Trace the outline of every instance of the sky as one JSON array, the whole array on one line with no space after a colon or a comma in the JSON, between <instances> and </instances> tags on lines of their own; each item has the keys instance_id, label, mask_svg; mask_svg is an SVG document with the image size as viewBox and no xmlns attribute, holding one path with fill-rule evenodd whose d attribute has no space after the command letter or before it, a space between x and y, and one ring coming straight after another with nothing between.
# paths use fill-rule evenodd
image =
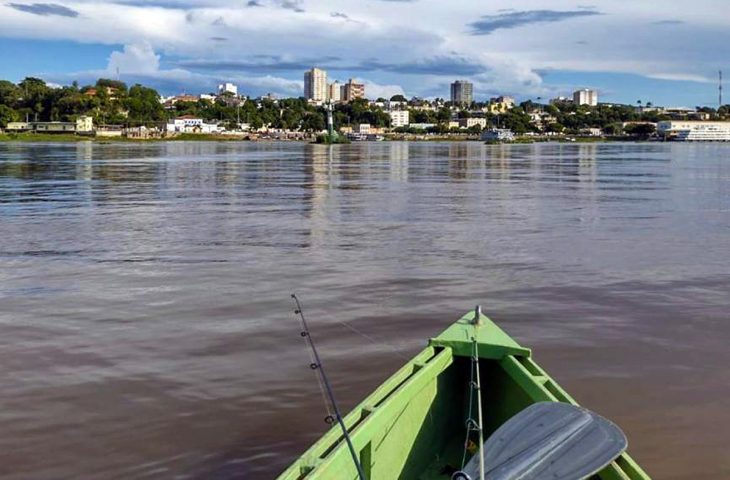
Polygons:
<instances>
[{"instance_id":1,"label":"sky","mask_svg":"<svg viewBox=\"0 0 730 480\"><path fill-rule=\"evenodd\" d=\"M456 79L472 80L477 101L498 95L514 95L520 100L548 99L581 88L597 88L601 101L635 104L639 100L665 106L718 105L718 70L725 69L730 78L730 4L725 0L694 0L691 4L677 0L596 0L585 3L557 0L179 0L0 0L0 78L17 81L27 76L38 76L53 84L92 83L100 76L153 86L164 94L213 92L221 82L238 83L240 93L256 96L270 92L283 97L302 96L303 72L314 65L327 70L329 80L356 79L365 83L368 98L388 97L398 93L429 98L449 96L449 84Z\"/></svg>"}]
</instances>

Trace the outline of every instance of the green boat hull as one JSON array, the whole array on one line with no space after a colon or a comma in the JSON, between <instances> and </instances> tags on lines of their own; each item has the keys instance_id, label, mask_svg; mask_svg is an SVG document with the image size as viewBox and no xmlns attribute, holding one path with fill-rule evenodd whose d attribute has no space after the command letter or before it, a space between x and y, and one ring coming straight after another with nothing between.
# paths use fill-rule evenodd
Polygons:
<instances>
[{"instance_id":1,"label":"green boat hull","mask_svg":"<svg viewBox=\"0 0 730 480\"><path fill-rule=\"evenodd\" d=\"M464 316L440 335L430 340L428 346L387 380L345 417L344 421L367 478L371 480L430 480L450 478L449 467L459 467L462 459L472 345L476 333L479 349L485 438L511 417L533 403L547 401L577 404L553 379L532 360L530 350L522 347L485 316L481 315L479 328L474 329L474 312ZM339 426L331 429L279 476L277 480L357 480L357 472ZM594 477L603 480L634 480L650 478L628 454L624 453Z\"/></svg>"}]
</instances>

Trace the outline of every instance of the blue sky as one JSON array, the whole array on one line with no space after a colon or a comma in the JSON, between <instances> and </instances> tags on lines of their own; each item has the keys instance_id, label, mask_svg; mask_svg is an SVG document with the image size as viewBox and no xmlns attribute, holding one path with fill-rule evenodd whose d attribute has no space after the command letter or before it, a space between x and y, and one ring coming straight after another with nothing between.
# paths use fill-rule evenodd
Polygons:
<instances>
[{"instance_id":1,"label":"blue sky","mask_svg":"<svg viewBox=\"0 0 730 480\"><path fill-rule=\"evenodd\" d=\"M724 68L730 78L730 17L726 0L694 0L691 10L679 0L664 0L658 9L655 0L616 1L600 0L585 4L568 1L508 0L449 0L239 0L234 2L219 0L0 0L0 78L17 81L26 76L39 76L54 84L89 83L102 76L152 85L165 94L209 92L223 80L238 83L243 93L255 96L269 92L284 96L301 95L303 71L312 65L327 69L330 80L356 78L365 82L369 98L400 93L427 97L448 96L448 84L456 78L472 80L478 100L501 94L514 95L521 99L567 95L576 88L598 88L602 101L634 103L639 99L667 106L717 105L717 69Z\"/></svg>"}]
</instances>

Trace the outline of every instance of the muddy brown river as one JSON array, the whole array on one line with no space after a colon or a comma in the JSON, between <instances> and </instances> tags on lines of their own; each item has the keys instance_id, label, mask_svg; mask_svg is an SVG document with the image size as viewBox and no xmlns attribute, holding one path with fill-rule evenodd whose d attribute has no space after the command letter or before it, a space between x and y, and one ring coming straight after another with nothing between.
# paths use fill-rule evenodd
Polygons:
<instances>
[{"instance_id":1,"label":"muddy brown river","mask_svg":"<svg viewBox=\"0 0 730 480\"><path fill-rule=\"evenodd\" d=\"M85 143L73 144L0 144L0 476L4 479L272 479L325 430L323 408L289 296L294 290L302 300L343 409L349 409L442 330L476 304L518 341L533 348L535 359L582 404L614 420L628 433L630 454L656 479L714 479L730 477L730 145L651 143L556 144L488 146L477 143L365 143L331 147L292 143ZM343 321L375 341L356 335Z\"/></svg>"}]
</instances>

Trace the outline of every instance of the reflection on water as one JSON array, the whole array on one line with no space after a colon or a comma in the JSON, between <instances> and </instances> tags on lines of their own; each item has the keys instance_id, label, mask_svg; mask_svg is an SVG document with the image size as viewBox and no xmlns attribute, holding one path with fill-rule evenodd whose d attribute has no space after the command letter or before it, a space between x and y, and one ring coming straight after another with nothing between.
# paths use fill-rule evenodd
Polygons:
<instances>
[{"instance_id":1,"label":"reflection on water","mask_svg":"<svg viewBox=\"0 0 730 480\"><path fill-rule=\"evenodd\" d=\"M658 478L717 478L730 471L724 450L730 428L728 353L730 185L729 146L664 144L560 144L487 146L477 143L387 143L327 146L280 143L170 143L138 144L1 144L0 151L0 476L7 478L271 478L323 431L322 409L288 297L295 290L303 298L341 401L349 408L403 362L390 347L409 355L476 303L522 342L533 347L537 357L578 400L618 421L629 434L632 454ZM345 321L389 345L367 343L337 322Z\"/></svg>"}]
</instances>

